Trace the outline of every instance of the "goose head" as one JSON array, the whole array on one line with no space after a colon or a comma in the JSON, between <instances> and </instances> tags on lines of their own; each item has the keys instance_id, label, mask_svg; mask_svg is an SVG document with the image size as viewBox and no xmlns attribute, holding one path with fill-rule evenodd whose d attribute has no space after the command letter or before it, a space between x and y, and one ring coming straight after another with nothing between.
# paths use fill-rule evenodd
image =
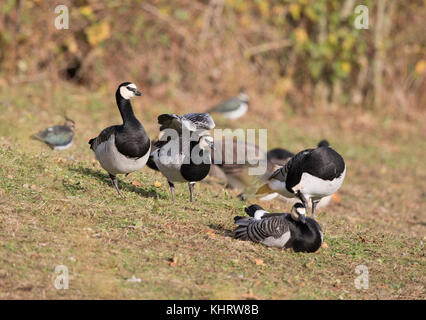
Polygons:
<instances>
[{"instance_id":1,"label":"goose head","mask_svg":"<svg viewBox=\"0 0 426 320\"><path fill-rule=\"evenodd\" d=\"M207 133L208 134L203 133L205 134L200 135L199 141L200 149L205 151L208 150L212 150L210 149L216 150L216 148L214 145L213 138Z\"/></svg>"},{"instance_id":2,"label":"goose head","mask_svg":"<svg viewBox=\"0 0 426 320\"><path fill-rule=\"evenodd\" d=\"M304 224L305 224L306 220L306 209L303 205L302 203L297 203L292 207L291 214L292 220L299 221Z\"/></svg>"},{"instance_id":3,"label":"goose head","mask_svg":"<svg viewBox=\"0 0 426 320\"><path fill-rule=\"evenodd\" d=\"M121 84L120 84L117 90L120 96L124 99L128 100L134 97L135 96L141 96L142 94L139 90L138 92L136 85L130 82L125 82Z\"/></svg>"}]
</instances>

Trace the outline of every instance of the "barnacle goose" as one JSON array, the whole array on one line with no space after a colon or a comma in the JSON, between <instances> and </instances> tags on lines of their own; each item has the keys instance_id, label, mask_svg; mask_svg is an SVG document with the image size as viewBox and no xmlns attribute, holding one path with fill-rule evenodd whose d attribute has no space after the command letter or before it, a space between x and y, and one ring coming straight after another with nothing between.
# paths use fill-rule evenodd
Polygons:
<instances>
[{"instance_id":1,"label":"barnacle goose","mask_svg":"<svg viewBox=\"0 0 426 320\"><path fill-rule=\"evenodd\" d=\"M152 152L152 161L150 161L150 168L157 169L167 178L171 192L173 203L175 199L174 191L175 187L174 182L188 182L190 193L190 201L193 202L193 189L196 182L204 179L209 173L211 162L211 149L214 149L213 140L208 131L215 127L215 123L208 113L193 113L180 116L173 114L163 114L158 117L158 121L161 126L160 140L153 144L157 149ZM167 136L166 130L174 130L175 137ZM183 136L182 131L185 130L192 136Z\"/></svg>"},{"instance_id":2,"label":"barnacle goose","mask_svg":"<svg viewBox=\"0 0 426 320\"><path fill-rule=\"evenodd\" d=\"M290 214L282 213L269 213L259 206L255 205L245 208L246 213L251 217L240 217L238 216L234 218L235 222L238 226L234 231L234 236L236 239L247 240L262 244L266 246L282 248L291 248L297 252L315 252L320 248L323 240L323 234L320 226L314 219L306 217L306 210L302 203L296 203L293 207Z\"/></svg>"},{"instance_id":3,"label":"barnacle goose","mask_svg":"<svg viewBox=\"0 0 426 320\"><path fill-rule=\"evenodd\" d=\"M143 126L138 120L134 114L130 101L131 98L142 95L133 83L127 82L120 84L116 92L116 101L124 124L107 127L95 138L89 140L90 147L94 152L96 158L104 169L108 172L115 188L120 196L116 174L127 174L140 169L145 165L150 154L151 144Z\"/></svg>"},{"instance_id":4,"label":"barnacle goose","mask_svg":"<svg viewBox=\"0 0 426 320\"><path fill-rule=\"evenodd\" d=\"M268 151L267 154L268 161L274 165L274 171L279 167L283 166L287 163L290 158L294 156L294 153L282 148L275 148ZM262 197L258 199L261 201L269 201L277 197L280 201L287 202L293 205L300 200L296 198L287 198L282 196L277 193L272 193ZM320 199L320 200L316 206L316 210L326 207L330 202L332 198L332 195L330 195ZM329 147L329 142L324 139L317 144L317 147ZM311 203L308 204L311 206Z\"/></svg>"},{"instance_id":5,"label":"barnacle goose","mask_svg":"<svg viewBox=\"0 0 426 320\"><path fill-rule=\"evenodd\" d=\"M64 125L55 125L33 135L32 134L32 138L39 140L47 144L51 149L58 150L63 150L67 149L71 146L73 142L74 134L75 122L69 118L65 117L65 121Z\"/></svg>"},{"instance_id":6,"label":"barnacle goose","mask_svg":"<svg viewBox=\"0 0 426 320\"><path fill-rule=\"evenodd\" d=\"M336 192L341 186L345 177L346 171L345 163L342 157L334 150L330 147L326 146L322 146L315 149L307 149L300 152L288 160L284 166L276 170L269 178L266 183L258 189L257 194L272 193L278 193L287 198L292 198L296 197L302 201L307 209L309 205L309 201L312 201L312 215L314 215L316 206L321 198L329 196Z\"/></svg>"},{"instance_id":7,"label":"barnacle goose","mask_svg":"<svg viewBox=\"0 0 426 320\"><path fill-rule=\"evenodd\" d=\"M246 113L248 109L249 97L246 92L245 88L241 87L239 93L237 96L224 101L220 104L212 108L207 112L216 113L220 113L226 118L233 120L237 119L241 117Z\"/></svg>"}]
</instances>

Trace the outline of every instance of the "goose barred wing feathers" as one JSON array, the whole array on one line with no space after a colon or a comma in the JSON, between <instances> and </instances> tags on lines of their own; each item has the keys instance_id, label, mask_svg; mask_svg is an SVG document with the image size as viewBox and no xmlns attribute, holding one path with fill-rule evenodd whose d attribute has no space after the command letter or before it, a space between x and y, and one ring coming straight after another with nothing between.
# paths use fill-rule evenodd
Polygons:
<instances>
[{"instance_id":1,"label":"goose barred wing feathers","mask_svg":"<svg viewBox=\"0 0 426 320\"><path fill-rule=\"evenodd\" d=\"M210 130L214 128L215 124L211 116L207 113L189 113L181 116L174 114L163 114L158 117L158 122L161 126L160 127L160 131L167 129L173 129L181 133L184 126L188 131L206 130Z\"/></svg>"},{"instance_id":2,"label":"goose barred wing feathers","mask_svg":"<svg viewBox=\"0 0 426 320\"><path fill-rule=\"evenodd\" d=\"M265 214L259 221L251 217L247 218L235 217L235 223L239 226L234 231L234 235L236 239L247 240L268 245L279 246L284 246L287 240L282 243L283 236L290 231L289 221L285 218L287 214Z\"/></svg>"}]
</instances>

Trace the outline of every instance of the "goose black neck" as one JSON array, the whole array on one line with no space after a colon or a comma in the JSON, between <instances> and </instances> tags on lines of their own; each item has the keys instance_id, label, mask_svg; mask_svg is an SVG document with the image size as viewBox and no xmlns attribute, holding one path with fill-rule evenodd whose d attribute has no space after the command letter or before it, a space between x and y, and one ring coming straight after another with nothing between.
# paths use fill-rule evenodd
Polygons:
<instances>
[{"instance_id":1,"label":"goose black neck","mask_svg":"<svg viewBox=\"0 0 426 320\"><path fill-rule=\"evenodd\" d=\"M119 109L124 125L130 124L140 124L136 117L135 117L132 106L129 99L124 99L121 95L117 89L116 95L116 99L117 105Z\"/></svg>"}]
</instances>

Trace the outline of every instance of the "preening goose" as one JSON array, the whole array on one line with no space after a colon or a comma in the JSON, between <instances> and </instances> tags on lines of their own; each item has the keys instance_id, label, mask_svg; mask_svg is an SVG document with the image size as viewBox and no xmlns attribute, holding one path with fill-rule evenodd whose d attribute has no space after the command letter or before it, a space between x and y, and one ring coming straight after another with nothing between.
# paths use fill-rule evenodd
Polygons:
<instances>
[{"instance_id":1,"label":"preening goose","mask_svg":"<svg viewBox=\"0 0 426 320\"><path fill-rule=\"evenodd\" d=\"M267 156L269 162L273 164L274 168L273 172L280 167L286 164L290 158L294 156L294 153L282 148L275 148L268 151ZM287 198L282 196L277 193L272 193L259 198L260 201L269 201L277 197L281 201L289 203L293 205L300 200L297 198ZM316 210L326 207L332 199L332 195L321 198L316 206ZM329 147L329 142L325 139L320 141L317 145L317 147ZM309 203L310 208L312 203Z\"/></svg>"},{"instance_id":2,"label":"preening goose","mask_svg":"<svg viewBox=\"0 0 426 320\"><path fill-rule=\"evenodd\" d=\"M146 163L150 154L151 144L143 126L135 116L130 101L131 98L142 95L133 83L127 82L120 84L116 92L116 101L124 124L111 126L106 128L95 138L89 141L90 147L94 152L96 158L104 169L108 172L115 188L120 196L116 174L127 174L141 169Z\"/></svg>"},{"instance_id":3,"label":"preening goose","mask_svg":"<svg viewBox=\"0 0 426 320\"><path fill-rule=\"evenodd\" d=\"M251 217L240 217L238 216L234 218L235 222L238 226L234 231L234 235L236 239L247 240L262 244L266 246L282 248L291 248L297 252L315 252L320 248L323 240L323 236L321 228L314 219L306 217L306 210L302 203L296 203L293 207L290 214L284 213L269 213L259 206L255 205L245 208L246 213Z\"/></svg>"},{"instance_id":4,"label":"preening goose","mask_svg":"<svg viewBox=\"0 0 426 320\"><path fill-rule=\"evenodd\" d=\"M69 118L65 117L66 122L62 125L58 125L50 127L44 130L33 135L32 138L39 140L47 144L51 148L55 150L63 150L67 149L71 146L73 142L74 134L75 122Z\"/></svg>"},{"instance_id":5,"label":"preening goose","mask_svg":"<svg viewBox=\"0 0 426 320\"><path fill-rule=\"evenodd\" d=\"M309 201L312 201L312 215L314 215L316 206L320 199L331 195L337 191L341 186L345 177L346 169L345 163L342 157L334 150L330 147L321 146L315 149L308 149L300 152L291 158L285 165L274 172L264 185L258 189L257 194L263 194L278 193L287 198L292 198L296 197L302 201L307 209L309 205Z\"/></svg>"},{"instance_id":6,"label":"preening goose","mask_svg":"<svg viewBox=\"0 0 426 320\"><path fill-rule=\"evenodd\" d=\"M239 94L235 97L227 100L209 110L208 112L213 113L220 113L226 118L233 120L237 119L241 117L246 113L248 109L249 97L246 92L244 88L240 88Z\"/></svg>"},{"instance_id":7,"label":"preening goose","mask_svg":"<svg viewBox=\"0 0 426 320\"><path fill-rule=\"evenodd\" d=\"M194 113L189 115L180 116L172 114L164 114L159 116L158 120L161 127L160 140L154 144L157 149L152 152L152 162L150 166L154 169L158 169L167 179L171 191L172 201L175 200L174 190L175 188L174 183L179 182L188 182L190 193L190 201L193 202L193 189L196 182L202 180L207 176L210 169L211 161L211 149L214 148L212 138L207 130L213 129L215 125L213 120L208 113Z\"/></svg>"}]
</instances>

